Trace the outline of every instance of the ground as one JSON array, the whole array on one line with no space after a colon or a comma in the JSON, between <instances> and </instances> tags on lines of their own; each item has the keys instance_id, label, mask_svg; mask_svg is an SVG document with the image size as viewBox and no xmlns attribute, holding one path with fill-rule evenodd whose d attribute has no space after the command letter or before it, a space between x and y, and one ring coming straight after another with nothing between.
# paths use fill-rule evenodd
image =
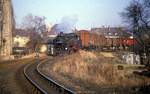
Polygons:
<instances>
[{"instance_id":1,"label":"ground","mask_svg":"<svg viewBox=\"0 0 150 94\"><path fill-rule=\"evenodd\" d=\"M138 65L132 65L124 64L122 60L118 57L117 53L100 52L100 53L96 52L80 51L79 52L69 55L67 55L63 57L55 57L48 62L43 63L41 67L40 68L43 73L51 77L57 81L61 84L66 86L66 87L76 91L77 93L96 94L106 94L114 92L117 92L122 94L122 92L130 94L136 93L137 94L149 94L150 92L150 81L149 70L147 70L144 66ZM30 91L34 90L30 84L25 78L23 74L23 69L26 64L33 62L35 62L35 58L33 57L27 57L29 58L24 58L20 60L14 60L10 61L0 62L0 94L32 94Z\"/></svg>"},{"instance_id":2,"label":"ground","mask_svg":"<svg viewBox=\"0 0 150 94\"><path fill-rule=\"evenodd\" d=\"M116 53L107 53L103 52L103 53L92 52L82 51L78 51L80 52L74 54L63 57L56 57L55 63L50 62L46 64L42 68L43 72L45 72L47 76L48 75L54 75L52 76L56 78L54 79L60 78L57 80L61 82L64 84L65 84L76 91L86 91L98 94L96 93L116 92L116 90L119 92L128 91L128 93L133 93L141 92L139 87L148 86L150 85L150 79L149 77L136 74L135 75L136 70L137 72L143 70L144 66L138 65L128 65L123 63L123 61L121 61L119 57L115 57L117 56Z\"/></svg>"},{"instance_id":3,"label":"ground","mask_svg":"<svg viewBox=\"0 0 150 94\"><path fill-rule=\"evenodd\" d=\"M27 56L26 56L21 59L6 61L1 61L0 64L0 94L32 94L31 92L33 89L33 87L28 81L25 77L23 73L23 70L24 68L27 64L35 62L35 54Z\"/></svg>"},{"instance_id":4,"label":"ground","mask_svg":"<svg viewBox=\"0 0 150 94\"><path fill-rule=\"evenodd\" d=\"M19 86L17 82L18 78L19 80L21 75L22 76L19 72L20 68L24 68L23 67L27 62L30 63L28 62L33 60L31 59L27 59L22 61L20 60L8 61L0 63L0 89L1 87L0 93L5 94L25 94L27 93L23 93L22 89ZM17 74L18 73L20 74Z\"/></svg>"}]
</instances>

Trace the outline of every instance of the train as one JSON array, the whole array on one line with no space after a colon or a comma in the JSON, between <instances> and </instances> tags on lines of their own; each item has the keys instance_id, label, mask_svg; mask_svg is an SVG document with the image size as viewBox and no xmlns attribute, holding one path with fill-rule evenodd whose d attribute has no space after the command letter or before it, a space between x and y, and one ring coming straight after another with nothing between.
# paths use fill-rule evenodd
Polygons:
<instances>
[{"instance_id":1,"label":"train","mask_svg":"<svg viewBox=\"0 0 150 94\"><path fill-rule=\"evenodd\" d=\"M107 50L112 51L121 50L121 49L125 50L127 48L131 48L136 42L134 38L117 37L107 37L103 35L101 35L94 33L83 31L82 32L68 33L62 33L62 32L56 36L53 40L49 40L47 44L48 48L47 53L49 55L53 55L66 54L78 51L79 49L94 50L109 51Z\"/></svg>"},{"instance_id":2,"label":"train","mask_svg":"<svg viewBox=\"0 0 150 94\"><path fill-rule=\"evenodd\" d=\"M48 47L47 51L48 49L47 53L48 55L52 55L54 56L58 55L67 54L78 51L80 48L81 50L81 40L79 36L77 34L73 33L66 33L66 34L61 32L61 33L57 35L57 37L52 40L50 40L48 41L48 45L47 49Z\"/></svg>"}]
</instances>

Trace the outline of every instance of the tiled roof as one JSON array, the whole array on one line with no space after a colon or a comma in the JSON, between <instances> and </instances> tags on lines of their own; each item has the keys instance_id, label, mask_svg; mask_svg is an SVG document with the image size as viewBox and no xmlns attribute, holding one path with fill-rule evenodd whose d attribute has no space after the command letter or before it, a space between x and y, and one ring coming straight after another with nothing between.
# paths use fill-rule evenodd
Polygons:
<instances>
[{"instance_id":1,"label":"tiled roof","mask_svg":"<svg viewBox=\"0 0 150 94\"><path fill-rule=\"evenodd\" d=\"M127 30L122 29L124 28L111 27L107 28L103 27L105 28L93 28L92 27L91 32L96 32L98 34L106 36L129 36L132 35L128 33Z\"/></svg>"},{"instance_id":2,"label":"tiled roof","mask_svg":"<svg viewBox=\"0 0 150 94\"><path fill-rule=\"evenodd\" d=\"M20 36L24 36L28 37L30 33L29 32L22 29L17 29L13 32L13 36L19 35Z\"/></svg>"}]
</instances>

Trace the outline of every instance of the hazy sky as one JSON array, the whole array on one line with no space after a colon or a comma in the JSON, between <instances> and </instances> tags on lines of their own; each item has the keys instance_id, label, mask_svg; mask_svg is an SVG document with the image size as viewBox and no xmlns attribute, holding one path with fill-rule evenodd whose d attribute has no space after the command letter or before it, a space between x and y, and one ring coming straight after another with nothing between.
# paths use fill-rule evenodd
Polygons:
<instances>
[{"instance_id":1,"label":"hazy sky","mask_svg":"<svg viewBox=\"0 0 150 94\"><path fill-rule=\"evenodd\" d=\"M31 12L33 15L44 16L46 17L46 22L49 23L53 24L60 23L61 19L65 17L71 17L72 19L76 19L75 26L79 29L89 29L92 27L99 27L104 25L115 26L119 26L123 24L120 16L119 13L123 11L124 8L128 5L131 0L12 0L15 14L16 21L17 23L21 23L23 17Z\"/></svg>"}]
</instances>

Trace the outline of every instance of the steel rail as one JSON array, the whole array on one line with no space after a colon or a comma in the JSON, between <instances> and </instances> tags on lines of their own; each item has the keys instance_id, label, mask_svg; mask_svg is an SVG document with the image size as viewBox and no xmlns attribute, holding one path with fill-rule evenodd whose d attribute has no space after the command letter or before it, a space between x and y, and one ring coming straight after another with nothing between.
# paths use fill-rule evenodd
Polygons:
<instances>
[{"instance_id":1,"label":"steel rail","mask_svg":"<svg viewBox=\"0 0 150 94\"><path fill-rule=\"evenodd\" d=\"M42 63L39 63L37 66L36 71L37 69L37 71L40 75L51 83L54 84L58 89L59 87L61 91L62 89L65 93L70 94L78 94L73 91L69 89L62 85L61 85L54 80L47 76L39 70L39 66L40 67Z\"/></svg>"},{"instance_id":2,"label":"steel rail","mask_svg":"<svg viewBox=\"0 0 150 94\"><path fill-rule=\"evenodd\" d=\"M48 94L45 90L40 87L35 81L30 78L26 71L27 71L27 68L32 64L29 64L25 66L24 69L24 74L27 79L33 86L39 90L41 94Z\"/></svg>"}]
</instances>

